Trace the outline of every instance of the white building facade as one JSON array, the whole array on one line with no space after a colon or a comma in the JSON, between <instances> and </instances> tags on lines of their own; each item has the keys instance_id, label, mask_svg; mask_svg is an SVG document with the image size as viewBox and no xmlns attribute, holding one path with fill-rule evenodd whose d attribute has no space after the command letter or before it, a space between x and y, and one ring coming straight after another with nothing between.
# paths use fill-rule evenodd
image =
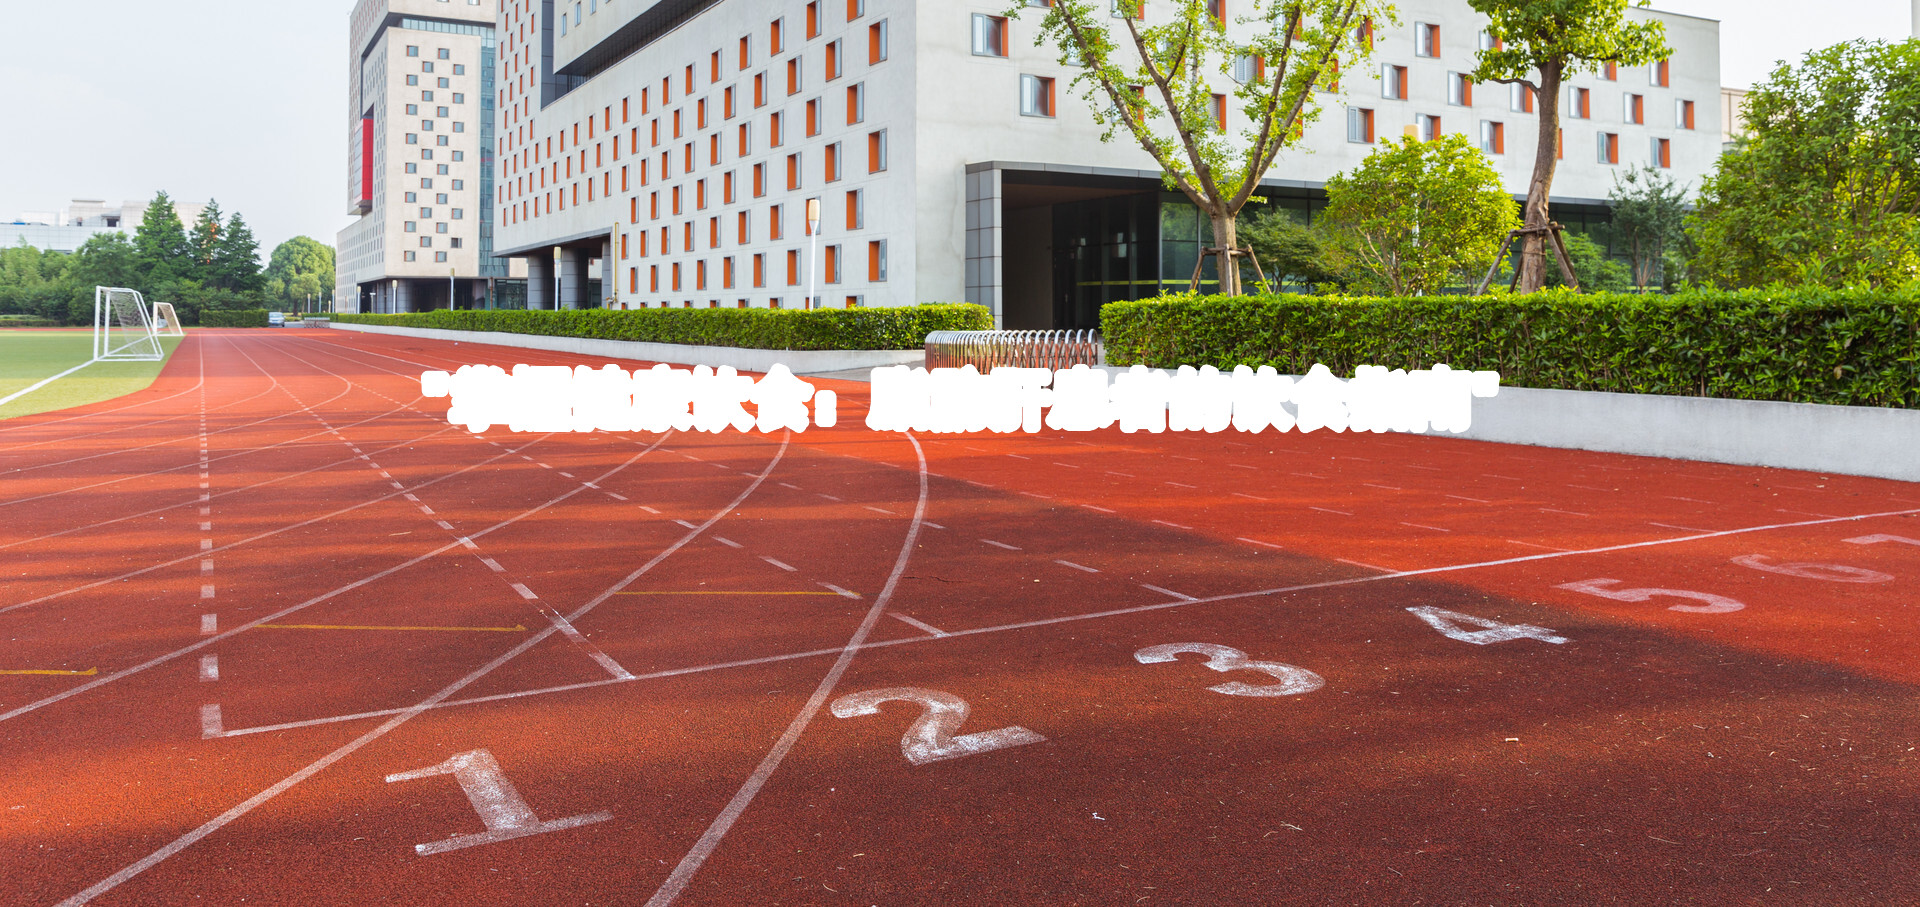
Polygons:
<instances>
[{"instance_id":1,"label":"white building facade","mask_svg":"<svg viewBox=\"0 0 1920 907\"><path fill-rule=\"evenodd\" d=\"M1043 8L1009 21L991 0L506 0L500 14L497 145L500 167L492 208L499 254L527 258L529 307L833 307L965 300L987 305L1007 328L1095 327L1101 303L1186 288L1209 229L1183 197L1165 191L1150 156L1126 139L1106 143L1056 50L1032 45ZM1399 23L1372 26L1373 64L1343 77L1340 92L1315 93L1321 114L1266 175L1262 190L1275 204L1307 211L1319 206L1326 178L1357 165L1380 139L1461 132L1481 146L1514 194L1525 195L1538 130L1534 99L1505 85L1469 82L1486 22L1462 0L1411 0L1398 4ZM1579 74L1567 86L1553 203L1561 222L1602 219L1615 172L1650 163L1695 186L1720 152L1718 23L1635 8L1628 15L1662 21L1674 54L1661 63ZM1247 129L1223 73L1224 129ZM818 235L809 234L808 204L819 210Z\"/></svg>"},{"instance_id":2,"label":"white building facade","mask_svg":"<svg viewBox=\"0 0 1920 907\"><path fill-rule=\"evenodd\" d=\"M22 243L47 251L74 252L95 235L118 232L132 237L144 222L145 211L152 200L111 205L100 199L73 199L67 208L57 214L49 212L27 212L17 215L11 223L0 224L0 245L13 246ZM184 228L190 231L208 204L173 201L174 209Z\"/></svg>"},{"instance_id":3,"label":"white building facade","mask_svg":"<svg viewBox=\"0 0 1920 907\"><path fill-rule=\"evenodd\" d=\"M360 217L338 235L336 304L341 311L404 312L444 308L484 308L498 303L504 282L513 276L507 261L493 256L489 198L495 164L492 159L494 32L499 0L360 0L352 14L349 64L348 211Z\"/></svg>"}]
</instances>

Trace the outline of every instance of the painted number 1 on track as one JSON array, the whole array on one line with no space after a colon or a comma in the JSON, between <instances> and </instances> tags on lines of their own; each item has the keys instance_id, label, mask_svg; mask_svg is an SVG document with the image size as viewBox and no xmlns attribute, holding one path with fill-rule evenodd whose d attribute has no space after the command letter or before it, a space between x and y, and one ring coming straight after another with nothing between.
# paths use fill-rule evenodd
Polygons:
<instances>
[{"instance_id":1,"label":"painted number 1 on track","mask_svg":"<svg viewBox=\"0 0 1920 907\"><path fill-rule=\"evenodd\" d=\"M390 783L450 774L454 776L487 828L486 832L458 835L442 840L414 845L419 855L437 854L472 846L567 829L609 820L612 814L603 811L550 821L541 821L505 777L497 760L484 748L458 754L435 766L388 775L386 781Z\"/></svg>"}]
</instances>

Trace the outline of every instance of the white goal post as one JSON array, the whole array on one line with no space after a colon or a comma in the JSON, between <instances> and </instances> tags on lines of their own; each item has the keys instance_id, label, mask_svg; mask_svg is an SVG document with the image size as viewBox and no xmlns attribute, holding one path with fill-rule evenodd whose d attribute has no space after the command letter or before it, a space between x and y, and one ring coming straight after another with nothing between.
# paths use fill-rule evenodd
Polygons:
<instances>
[{"instance_id":1,"label":"white goal post","mask_svg":"<svg viewBox=\"0 0 1920 907\"><path fill-rule=\"evenodd\" d=\"M183 337L184 333L172 303L158 302L153 304L153 313L152 318L157 336L169 337Z\"/></svg>"},{"instance_id":2,"label":"white goal post","mask_svg":"<svg viewBox=\"0 0 1920 907\"><path fill-rule=\"evenodd\" d=\"M165 358L149 310L141 294L132 289L97 286L96 290L93 344L95 360L118 360L157 361Z\"/></svg>"}]
</instances>

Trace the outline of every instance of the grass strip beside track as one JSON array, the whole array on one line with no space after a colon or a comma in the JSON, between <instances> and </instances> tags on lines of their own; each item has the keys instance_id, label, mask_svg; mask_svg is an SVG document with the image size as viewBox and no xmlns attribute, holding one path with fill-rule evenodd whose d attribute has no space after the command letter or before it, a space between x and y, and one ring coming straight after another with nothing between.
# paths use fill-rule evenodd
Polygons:
<instances>
[{"instance_id":1,"label":"grass strip beside track","mask_svg":"<svg viewBox=\"0 0 1920 907\"><path fill-rule=\"evenodd\" d=\"M86 367L0 406L0 420L105 401L145 389L152 384L168 360L88 362L92 359L92 331L13 330L0 332L0 399L10 396L78 366ZM169 358L183 338L162 337L162 348Z\"/></svg>"}]
</instances>

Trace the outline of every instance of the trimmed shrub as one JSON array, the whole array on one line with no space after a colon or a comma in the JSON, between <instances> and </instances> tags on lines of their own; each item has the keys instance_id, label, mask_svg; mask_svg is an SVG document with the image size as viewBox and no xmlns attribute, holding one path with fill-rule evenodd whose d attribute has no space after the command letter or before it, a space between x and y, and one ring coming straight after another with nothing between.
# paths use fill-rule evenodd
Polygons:
<instances>
[{"instance_id":1,"label":"trimmed shrub","mask_svg":"<svg viewBox=\"0 0 1920 907\"><path fill-rule=\"evenodd\" d=\"M1577 294L1561 290L1519 295L1382 298L1279 296L1205 297L1181 295L1106 304L1101 313L1107 360L1114 365L1272 366L1284 374L1301 374L1318 362L1345 376L1362 364L1412 369L1443 362L1455 368L1497 370L1508 386L1889 407L1920 408L1920 292L1798 289L1692 292L1673 295Z\"/></svg>"},{"instance_id":2,"label":"trimmed shrub","mask_svg":"<svg viewBox=\"0 0 1920 907\"><path fill-rule=\"evenodd\" d=\"M230 310L204 309L199 314L199 325L206 327L268 327L268 311L263 309L242 309Z\"/></svg>"},{"instance_id":3,"label":"trimmed shrub","mask_svg":"<svg viewBox=\"0 0 1920 907\"><path fill-rule=\"evenodd\" d=\"M727 309L440 310L405 314L333 314L334 322L454 330L480 331L779 350L891 350L921 348L928 333L937 330L991 330L991 314L984 306L956 303L938 303L913 306L813 310Z\"/></svg>"}]
</instances>

